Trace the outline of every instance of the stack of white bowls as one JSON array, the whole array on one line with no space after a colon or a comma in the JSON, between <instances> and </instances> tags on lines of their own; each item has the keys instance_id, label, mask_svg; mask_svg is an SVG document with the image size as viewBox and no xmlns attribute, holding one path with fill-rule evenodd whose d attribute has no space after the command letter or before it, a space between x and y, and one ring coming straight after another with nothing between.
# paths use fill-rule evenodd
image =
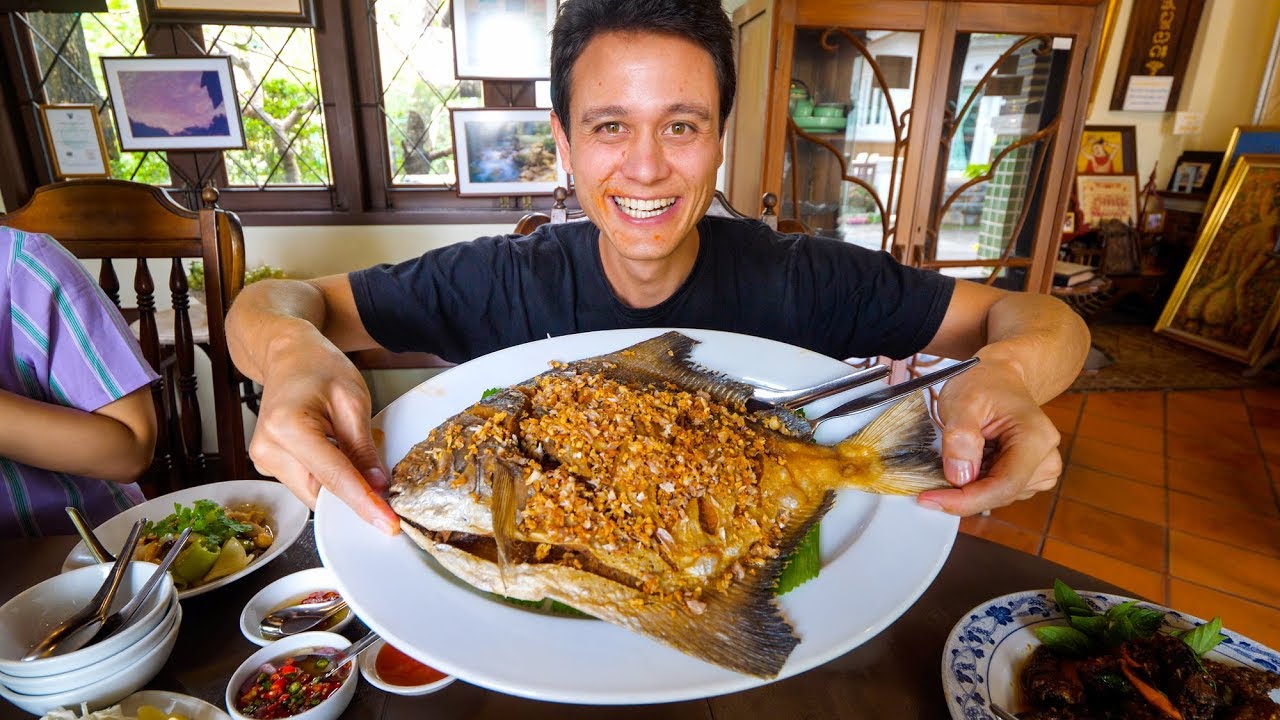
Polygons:
<instances>
[{"instance_id":1,"label":"stack of white bowls","mask_svg":"<svg viewBox=\"0 0 1280 720\"><path fill-rule=\"evenodd\" d=\"M26 662L20 659L55 627L87 605L112 569L109 563L77 569L43 581L0 606L0 697L37 716L59 707L78 710L83 702L92 710L112 705L139 689L161 670L176 642L182 613L173 584L167 573L126 628L104 640L72 652ZM126 570L112 608L112 613L129 601L158 568L155 564L133 561Z\"/></svg>"}]
</instances>

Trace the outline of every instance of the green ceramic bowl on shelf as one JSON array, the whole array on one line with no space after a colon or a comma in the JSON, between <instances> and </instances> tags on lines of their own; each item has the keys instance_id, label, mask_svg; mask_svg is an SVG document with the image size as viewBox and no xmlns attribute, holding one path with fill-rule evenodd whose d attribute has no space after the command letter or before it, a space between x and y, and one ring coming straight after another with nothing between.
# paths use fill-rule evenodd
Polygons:
<instances>
[{"instance_id":1,"label":"green ceramic bowl on shelf","mask_svg":"<svg viewBox=\"0 0 1280 720\"><path fill-rule=\"evenodd\" d=\"M840 117L810 116L812 117L793 117L794 121L799 128L806 131L830 131L843 130L846 126L848 118Z\"/></svg>"}]
</instances>

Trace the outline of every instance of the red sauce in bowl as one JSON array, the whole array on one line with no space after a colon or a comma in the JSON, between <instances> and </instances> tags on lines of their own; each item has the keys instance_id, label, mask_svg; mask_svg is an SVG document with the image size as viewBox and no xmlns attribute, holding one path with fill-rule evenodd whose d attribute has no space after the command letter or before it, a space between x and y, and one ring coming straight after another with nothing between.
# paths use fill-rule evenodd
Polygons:
<instances>
[{"instance_id":1,"label":"red sauce in bowl","mask_svg":"<svg viewBox=\"0 0 1280 720\"><path fill-rule=\"evenodd\" d=\"M446 677L444 673L418 662L390 644L384 644L375 659L375 670L380 678L390 684L405 687L416 687L436 682Z\"/></svg>"}]
</instances>

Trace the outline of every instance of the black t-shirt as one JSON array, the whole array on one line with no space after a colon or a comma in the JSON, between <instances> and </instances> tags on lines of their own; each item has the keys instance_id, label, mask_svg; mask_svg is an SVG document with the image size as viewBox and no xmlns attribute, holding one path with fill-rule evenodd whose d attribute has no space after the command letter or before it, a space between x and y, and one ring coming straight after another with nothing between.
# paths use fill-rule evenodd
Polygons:
<instances>
[{"instance_id":1,"label":"black t-shirt","mask_svg":"<svg viewBox=\"0 0 1280 720\"><path fill-rule=\"evenodd\" d=\"M920 350L932 339L942 321L954 287L952 278L903 266L887 255L830 239L779 234L760 222L707 216L699 222L700 252L689 277L671 297L653 308L629 308L617 299L607 282L599 254L597 228L588 221L542 226L529 236L499 236L448 246L396 265L381 265L350 273L355 302L364 325L375 340L389 350L430 352L457 363L509 346L553 336L606 329L663 327L723 330L773 339L839 358L885 355L901 359Z\"/></svg>"}]
</instances>

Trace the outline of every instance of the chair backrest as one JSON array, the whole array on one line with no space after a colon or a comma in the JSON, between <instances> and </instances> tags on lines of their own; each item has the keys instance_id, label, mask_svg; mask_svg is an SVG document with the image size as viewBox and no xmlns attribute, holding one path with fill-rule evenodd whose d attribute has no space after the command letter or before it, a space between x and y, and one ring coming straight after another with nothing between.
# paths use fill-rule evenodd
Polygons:
<instances>
[{"instance_id":1,"label":"chair backrest","mask_svg":"<svg viewBox=\"0 0 1280 720\"><path fill-rule=\"evenodd\" d=\"M136 318L142 354L163 379L153 389L159 428L154 470L161 491L192 484L210 476L201 441L202 425L196 391L190 296L183 259L201 259L204 268L205 298L209 336L206 349L210 362L221 469L213 478L248 478L248 465L236 375L228 354L225 332L225 310L244 282L244 245L240 223L234 215L215 207L217 192L210 187L201 194L205 205L196 212L177 205L162 188L120 180L86 179L60 182L38 188L26 205L0 218L0 224L50 235L81 260L100 260L99 285L128 319ZM172 299L173 347L161 344L157 321L156 294L156 285L149 266L150 260L169 261L167 284ZM122 308L116 262L134 260L133 282L136 305Z\"/></svg>"}]
</instances>

